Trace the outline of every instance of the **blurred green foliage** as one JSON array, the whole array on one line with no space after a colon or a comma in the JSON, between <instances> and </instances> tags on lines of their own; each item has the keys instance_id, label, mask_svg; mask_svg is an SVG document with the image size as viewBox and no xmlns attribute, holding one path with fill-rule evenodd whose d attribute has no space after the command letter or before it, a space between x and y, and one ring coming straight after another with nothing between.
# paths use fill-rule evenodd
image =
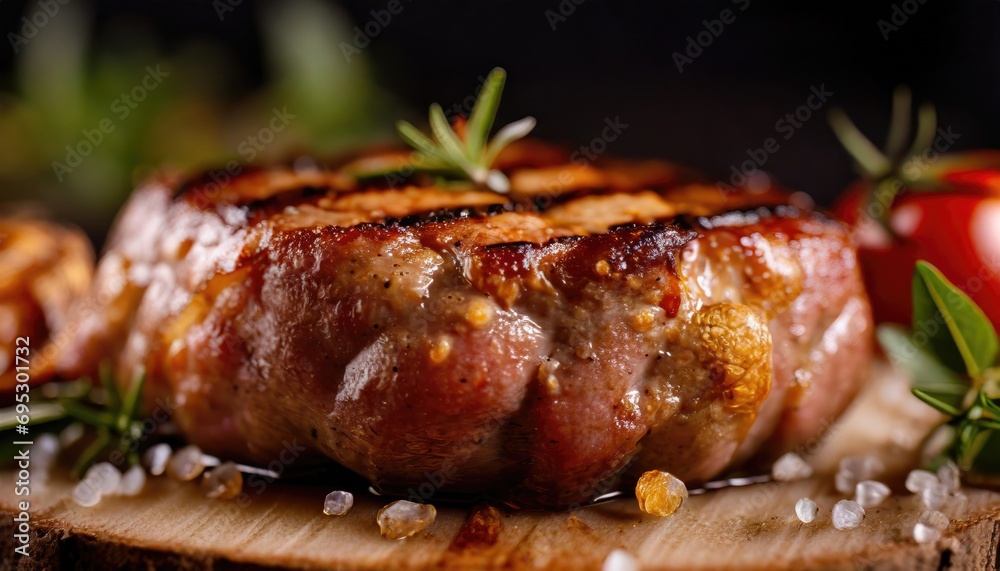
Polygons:
<instances>
[{"instance_id":1,"label":"blurred green foliage","mask_svg":"<svg viewBox=\"0 0 1000 571\"><path fill-rule=\"evenodd\" d=\"M253 91L241 90L239 55L229 47L205 40L193 41L165 53L157 47L149 22L123 21L109 37L92 37L89 14L75 3L68 4L18 52L12 91L0 93L0 202L40 202L57 217L74 221L99 236L134 185L157 169L196 169L221 165L232 158L240 162L284 159L302 149L324 154L390 134L376 121L393 102L375 88L362 58L347 62L338 47L341 41L350 41L352 24L338 10L317 0L293 0L270 4L257 16L263 41L267 82ZM258 140L257 135L267 128L277 109L295 117L284 127ZM157 67L168 75L157 84L144 78ZM132 99L131 94L144 96L141 102Z\"/></svg>"}]
</instances>

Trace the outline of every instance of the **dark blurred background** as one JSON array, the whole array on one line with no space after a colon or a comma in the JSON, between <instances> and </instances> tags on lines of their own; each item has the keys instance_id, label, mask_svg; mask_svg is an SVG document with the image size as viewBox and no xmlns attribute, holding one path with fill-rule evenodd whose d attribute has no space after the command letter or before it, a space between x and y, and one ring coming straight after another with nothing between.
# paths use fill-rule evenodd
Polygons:
<instances>
[{"instance_id":1,"label":"dark blurred background","mask_svg":"<svg viewBox=\"0 0 1000 571\"><path fill-rule=\"evenodd\" d=\"M608 154L663 157L687 163L727 183L735 170L761 167L786 184L828 204L855 175L826 121L828 109L840 105L878 145L886 133L893 87L911 85L916 100L935 103L940 127L949 130L952 150L1000 146L1000 3L993 1L804 2L748 0L653 2L594 0L374 1L254 0L153 1L3 0L0 5L6 40L0 54L0 201L44 203L56 216L82 224L98 241L132 185L156 168L186 169L286 158L307 149L322 154L393 138L393 123L401 116L419 122L433 100L449 108L470 96L490 67L504 66L510 75L499 119L506 122L530 114L538 118L536 135L579 147L601 137L606 119L627 125L615 140L605 142ZM759 154L768 137L776 139L777 151Z\"/></svg>"}]
</instances>

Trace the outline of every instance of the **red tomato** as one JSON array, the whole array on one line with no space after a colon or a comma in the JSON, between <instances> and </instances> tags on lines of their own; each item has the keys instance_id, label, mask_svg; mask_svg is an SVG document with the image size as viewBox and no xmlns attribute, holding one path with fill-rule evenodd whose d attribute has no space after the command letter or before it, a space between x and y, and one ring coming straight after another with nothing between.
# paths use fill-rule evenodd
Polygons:
<instances>
[{"instance_id":1,"label":"red tomato","mask_svg":"<svg viewBox=\"0 0 1000 571\"><path fill-rule=\"evenodd\" d=\"M866 206L870 184L862 181L851 186L834 207L835 213L853 227L859 250L859 259L877 322L890 322L911 325L911 281L915 262L923 258L937 267L981 307L1000 331L1000 151L976 151L968 153L941 155L933 162L915 163L912 168L918 168L920 185L934 185L934 191L903 189L892 203L889 221L891 234L860 210Z\"/></svg>"}]
</instances>

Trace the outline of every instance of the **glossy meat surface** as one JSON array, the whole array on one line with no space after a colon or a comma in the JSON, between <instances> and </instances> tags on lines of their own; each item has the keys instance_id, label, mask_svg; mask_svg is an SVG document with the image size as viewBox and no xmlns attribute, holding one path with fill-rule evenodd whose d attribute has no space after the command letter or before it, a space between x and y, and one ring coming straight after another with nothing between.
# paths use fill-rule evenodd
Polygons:
<instances>
[{"instance_id":1,"label":"glossy meat surface","mask_svg":"<svg viewBox=\"0 0 1000 571\"><path fill-rule=\"evenodd\" d=\"M15 388L18 373L27 373L29 385L35 385L51 375L50 357L56 353L47 347L48 343L63 343L72 334L65 328L73 305L88 294L93 273L94 257L88 240L80 231L24 216L12 217L0 218L0 394L11 394Z\"/></svg>"},{"instance_id":2,"label":"glossy meat surface","mask_svg":"<svg viewBox=\"0 0 1000 571\"><path fill-rule=\"evenodd\" d=\"M112 359L122 380L145 366L149 400L169 396L176 404L175 421L188 439L215 453L267 464L293 441L310 449L305 458L331 458L390 492L407 495L430 481L436 495L489 496L518 506L559 508L581 504L649 468L666 469L689 482L704 481L751 457L767 457L810 442L844 409L859 386L870 360L871 317L848 236L840 225L796 206L777 190L728 192L688 181L689 174L663 162L570 164L560 150L530 142L515 146L500 159L513 184L511 195L440 188L417 178L395 187L352 179L358 163L301 170L279 168L248 173L221 188L202 181L155 180L137 190L120 217L98 271L97 291L116 283L115 294L102 297L103 309L78 316L77 336L59 356L63 376L91 373L102 359Z\"/></svg>"}]
</instances>

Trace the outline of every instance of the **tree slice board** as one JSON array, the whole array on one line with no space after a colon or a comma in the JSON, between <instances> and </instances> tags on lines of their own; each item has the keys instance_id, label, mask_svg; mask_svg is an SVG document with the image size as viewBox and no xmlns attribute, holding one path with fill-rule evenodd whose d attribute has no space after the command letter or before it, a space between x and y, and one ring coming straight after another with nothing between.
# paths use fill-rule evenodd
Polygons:
<instances>
[{"instance_id":1,"label":"tree slice board","mask_svg":"<svg viewBox=\"0 0 1000 571\"><path fill-rule=\"evenodd\" d=\"M69 498L73 483L58 470L44 489L32 488L30 557L15 555L13 516L18 499L13 493L15 476L10 470L0 473L0 506L6 513L0 534L2 569L600 569L611 550L622 549L637 557L642 569L996 569L1000 536L1000 493L965 486L965 499L954 499L943 510L953 521L939 542L919 545L911 537L911 528L922 508L903 486L904 475L915 463L914 447L938 418L907 392L906 381L880 364L870 384L841 421L813 449L814 477L793 483L768 483L722 489L692 496L675 516L663 519L642 514L631 496L567 513L517 512L483 505L472 507L440 507L437 522L411 539L394 541L381 538L375 520L377 510L389 500L358 492L354 509L345 517L322 515L323 498L338 485L302 487L280 482L250 492L251 501L242 507L231 501L204 499L198 485L151 477L143 494L135 498L110 497L91 509L78 506ZM833 476L840 457L855 454L875 454L885 461L893 494L882 506L870 508L861 527L841 532L831 526L831 507L845 496L834 489ZM794 502L807 495L818 503L821 515L810 524L799 523L794 514Z\"/></svg>"}]
</instances>

